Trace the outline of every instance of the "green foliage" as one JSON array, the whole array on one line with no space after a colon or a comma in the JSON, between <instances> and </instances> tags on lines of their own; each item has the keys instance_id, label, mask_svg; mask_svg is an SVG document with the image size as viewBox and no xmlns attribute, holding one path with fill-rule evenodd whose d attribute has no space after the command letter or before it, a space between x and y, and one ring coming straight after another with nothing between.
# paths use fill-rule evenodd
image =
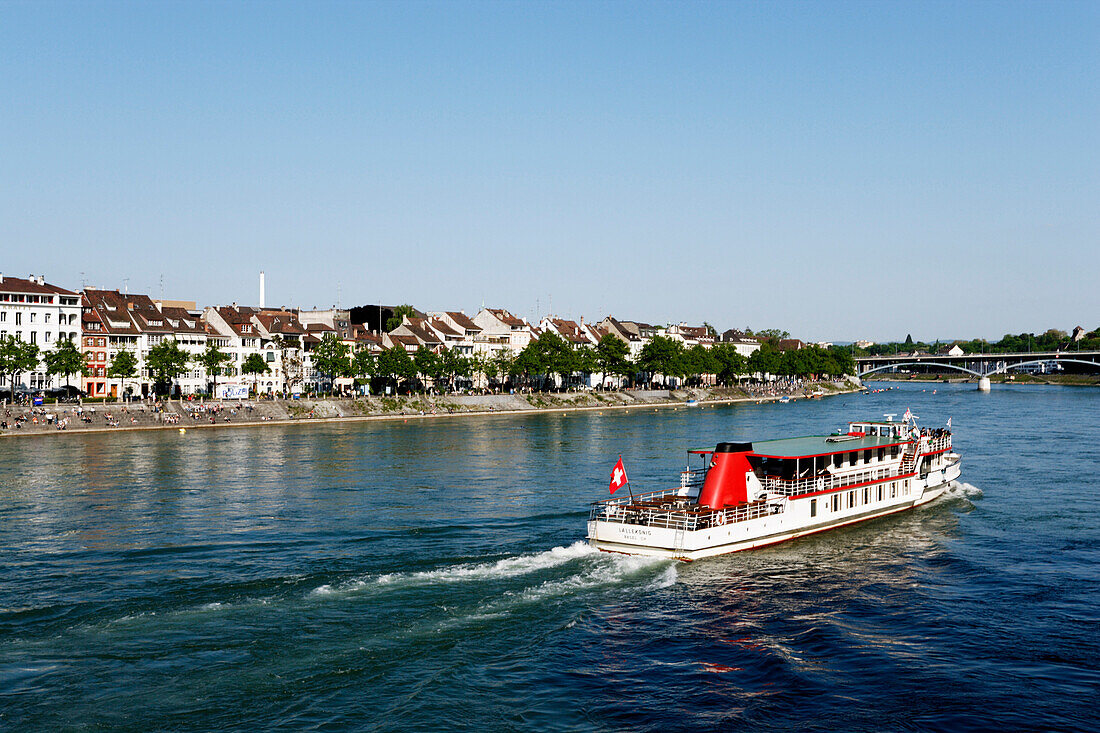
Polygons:
<instances>
[{"instance_id":1,"label":"green foliage","mask_svg":"<svg viewBox=\"0 0 1100 733\"><path fill-rule=\"evenodd\" d=\"M124 349L118 352L112 359L106 375L112 378L129 379L135 377L137 373L137 360L133 352Z\"/></svg>"},{"instance_id":2,"label":"green foliage","mask_svg":"<svg viewBox=\"0 0 1100 733\"><path fill-rule=\"evenodd\" d=\"M684 351L682 342L656 335L650 342L644 345L639 355L637 365L640 370L651 375L659 374L669 377L678 377L684 373Z\"/></svg>"},{"instance_id":3,"label":"green foliage","mask_svg":"<svg viewBox=\"0 0 1100 733\"><path fill-rule=\"evenodd\" d=\"M198 356L196 360L205 370L208 375L215 378L223 373L223 366L232 359L231 355L220 350L213 341L208 341L206 348L203 353Z\"/></svg>"},{"instance_id":4,"label":"green foliage","mask_svg":"<svg viewBox=\"0 0 1100 733\"><path fill-rule=\"evenodd\" d=\"M757 332L755 335L760 340L773 346L778 346L778 341L790 338L790 332L778 329L765 329Z\"/></svg>"},{"instance_id":5,"label":"green foliage","mask_svg":"<svg viewBox=\"0 0 1100 733\"><path fill-rule=\"evenodd\" d=\"M246 358L242 364L241 369L242 374L249 374L257 376L265 373L269 373L270 369L267 364L262 355L256 353L252 353Z\"/></svg>"},{"instance_id":6,"label":"green foliage","mask_svg":"<svg viewBox=\"0 0 1100 733\"><path fill-rule=\"evenodd\" d=\"M39 350L36 345L23 341L12 336L7 336L0 340L0 374L8 379L11 397L14 402L15 378L18 373L36 370L39 362Z\"/></svg>"},{"instance_id":7,"label":"green foliage","mask_svg":"<svg viewBox=\"0 0 1100 733\"><path fill-rule=\"evenodd\" d=\"M332 333L327 333L313 350L312 355L313 365L316 371L332 380L341 376L352 376L352 367L350 359L350 351L348 346L339 340Z\"/></svg>"},{"instance_id":8,"label":"green foliage","mask_svg":"<svg viewBox=\"0 0 1100 733\"><path fill-rule=\"evenodd\" d=\"M47 368L47 373L52 374L65 375L67 385L69 376L75 374L88 374L88 369L84 358L71 339L61 339L56 344L53 350L43 353L43 359Z\"/></svg>"},{"instance_id":9,"label":"green foliage","mask_svg":"<svg viewBox=\"0 0 1100 733\"><path fill-rule=\"evenodd\" d=\"M474 368L474 359L468 358L452 347L444 351L440 357L440 374L447 382L449 388L453 391L457 378L462 377L467 378L472 376Z\"/></svg>"},{"instance_id":10,"label":"green foliage","mask_svg":"<svg viewBox=\"0 0 1100 733\"><path fill-rule=\"evenodd\" d=\"M173 380L186 371L191 356L181 349L176 341L173 339L162 342L151 348L146 361L146 365L155 383L166 391Z\"/></svg>"},{"instance_id":11,"label":"green foliage","mask_svg":"<svg viewBox=\"0 0 1100 733\"><path fill-rule=\"evenodd\" d=\"M440 357L427 347L422 344L415 353L413 359L417 372L423 381L430 379L436 381L440 378L442 365Z\"/></svg>"},{"instance_id":12,"label":"green foliage","mask_svg":"<svg viewBox=\"0 0 1100 733\"><path fill-rule=\"evenodd\" d=\"M356 352L352 358L352 371L354 377L368 378L376 374L377 366L377 359L368 348L361 348Z\"/></svg>"},{"instance_id":13,"label":"green foliage","mask_svg":"<svg viewBox=\"0 0 1100 733\"><path fill-rule=\"evenodd\" d=\"M396 387L400 383L414 378L416 374L416 366L412 359L404 348L399 345L383 351L378 360L377 367L378 376L394 381Z\"/></svg>"},{"instance_id":14,"label":"green foliage","mask_svg":"<svg viewBox=\"0 0 1100 733\"><path fill-rule=\"evenodd\" d=\"M712 349L715 367L714 372L719 383L729 385L737 381L738 377L746 373L748 365L745 357L739 353L733 344L716 344Z\"/></svg>"},{"instance_id":15,"label":"green foliage","mask_svg":"<svg viewBox=\"0 0 1100 733\"><path fill-rule=\"evenodd\" d=\"M386 321L385 330L390 332L399 327L406 316L413 317L415 313L415 309L410 304L403 304L393 308L393 315Z\"/></svg>"},{"instance_id":16,"label":"green foliage","mask_svg":"<svg viewBox=\"0 0 1100 733\"><path fill-rule=\"evenodd\" d=\"M628 378L632 376L635 368L629 357L629 346L624 340L612 334L606 334L596 346L595 353L596 364L603 373Z\"/></svg>"}]
</instances>

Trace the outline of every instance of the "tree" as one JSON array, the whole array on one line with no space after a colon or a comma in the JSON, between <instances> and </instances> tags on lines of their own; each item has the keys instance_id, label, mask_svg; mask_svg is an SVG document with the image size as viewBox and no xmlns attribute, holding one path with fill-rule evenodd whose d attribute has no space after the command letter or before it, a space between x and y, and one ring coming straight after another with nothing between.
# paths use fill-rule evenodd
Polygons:
<instances>
[{"instance_id":1,"label":"tree","mask_svg":"<svg viewBox=\"0 0 1100 733\"><path fill-rule=\"evenodd\" d=\"M253 391L258 394L258 377L260 374L269 373L270 370L262 355L258 353L251 353L242 364L241 369L242 374L251 374L254 378L254 387Z\"/></svg>"},{"instance_id":2,"label":"tree","mask_svg":"<svg viewBox=\"0 0 1100 733\"><path fill-rule=\"evenodd\" d=\"M572 347L562 338L552 331L546 331L532 344L539 356L539 361L545 374L551 378L555 375L559 375L563 382L578 368L578 358Z\"/></svg>"},{"instance_id":3,"label":"tree","mask_svg":"<svg viewBox=\"0 0 1100 733\"><path fill-rule=\"evenodd\" d=\"M595 349L596 362L600 370L604 373L625 378L630 376L634 370L629 358L629 345L622 339L612 334L607 334L601 338Z\"/></svg>"},{"instance_id":4,"label":"tree","mask_svg":"<svg viewBox=\"0 0 1100 733\"><path fill-rule=\"evenodd\" d=\"M217 376L221 374L223 369L223 365L232 359L231 355L221 351L213 340L209 340L205 351L197 358L197 362L205 368L207 374L212 378L213 386L212 393L216 395L216 382Z\"/></svg>"},{"instance_id":5,"label":"tree","mask_svg":"<svg viewBox=\"0 0 1100 733\"><path fill-rule=\"evenodd\" d=\"M458 377L470 377L473 370L473 363L471 359L466 357L455 348L449 348L442 353L440 361L440 373L447 381L451 391L455 390L455 384Z\"/></svg>"},{"instance_id":6,"label":"tree","mask_svg":"<svg viewBox=\"0 0 1100 733\"><path fill-rule=\"evenodd\" d=\"M183 373L191 359L190 355L181 349L175 339L160 342L151 349L145 362L156 386L163 386L166 393L170 390L171 382Z\"/></svg>"},{"instance_id":7,"label":"tree","mask_svg":"<svg viewBox=\"0 0 1100 733\"><path fill-rule=\"evenodd\" d=\"M748 358L748 365L749 371L753 373L766 374L779 374L781 367L781 354L772 344L765 342Z\"/></svg>"},{"instance_id":8,"label":"tree","mask_svg":"<svg viewBox=\"0 0 1100 733\"><path fill-rule=\"evenodd\" d=\"M314 368L322 375L330 379L330 389L336 377L349 375L351 368L348 346L337 339L333 333L327 333L322 338L319 344L314 348L312 357Z\"/></svg>"},{"instance_id":9,"label":"tree","mask_svg":"<svg viewBox=\"0 0 1100 733\"><path fill-rule=\"evenodd\" d=\"M408 304L403 304L393 308L393 315L386 321L385 330L390 332L397 328L402 324L404 317L412 317L416 312L414 308Z\"/></svg>"},{"instance_id":10,"label":"tree","mask_svg":"<svg viewBox=\"0 0 1100 733\"><path fill-rule=\"evenodd\" d=\"M505 382L505 378L513 374L513 367L515 360L515 356L510 348L503 348L495 353L487 362L492 371L497 375L501 382Z\"/></svg>"},{"instance_id":11,"label":"tree","mask_svg":"<svg viewBox=\"0 0 1100 733\"><path fill-rule=\"evenodd\" d=\"M422 384L426 387L427 380L431 380L434 386L435 382L439 379L441 372L441 361L438 355L426 346L422 344L415 353L413 357L417 372L421 379Z\"/></svg>"},{"instance_id":12,"label":"tree","mask_svg":"<svg viewBox=\"0 0 1100 733\"><path fill-rule=\"evenodd\" d=\"M402 346L398 345L384 351L378 359L378 375L394 381L395 392L402 380L412 379L416 373L416 366L406 350Z\"/></svg>"},{"instance_id":13,"label":"tree","mask_svg":"<svg viewBox=\"0 0 1100 733\"><path fill-rule=\"evenodd\" d=\"M123 349L116 354L112 359L107 371L108 377L121 379L120 394L125 394L125 380L136 377L137 371L137 360L134 354L128 350Z\"/></svg>"},{"instance_id":14,"label":"tree","mask_svg":"<svg viewBox=\"0 0 1100 733\"><path fill-rule=\"evenodd\" d=\"M36 370L39 363L39 351L37 346L23 341L12 336L7 336L0 339L0 374L9 379L11 401L15 400L15 378L19 373Z\"/></svg>"},{"instance_id":15,"label":"tree","mask_svg":"<svg viewBox=\"0 0 1100 733\"><path fill-rule=\"evenodd\" d=\"M71 339L66 338L58 341L53 350L43 353L43 360L46 365L48 374L66 375L66 387L70 386L69 377L73 374L87 375L88 369L84 358Z\"/></svg>"},{"instance_id":16,"label":"tree","mask_svg":"<svg viewBox=\"0 0 1100 733\"><path fill-rule=\"evenodd\" d=\"M280 353L280 362L282 366L286 391L293 392L293 387L303 381L303 362L300 349L301 343L296 339L292 342L279 333L272 336L272 343Z\"/></svg>"},{"instance_id":17,"label":"tree","mask_svg":"<svg viewBox=\"0 0 1100 733\"><path fill-rule=\"evenodd\" d=\"M377 361L375 357L368 348L360 348L352 358L352 368L353 376L357 378L361 378L367 381L368 389L369 394L369 378L376 373L377 367Z\"/></svg>"},{"instance_id":18,"label":"tree","mask_svg":"<svg viewBox=\"0 0 1100 733\"><path fill-rule=\"evenodd\" d=\"M780 340L788 339L791 335L788 331L777 329L763 329L754 335L761 340L774 346L778 346Z\"/></svg>"},{"instance_id":19,"label":"tree","mask_svg":"<svg viewBox=\"0 0 1100 733\"><path fill-rule=\"evenodd\" d=\"M747 365L745 357L731 344L718 344L713 348L716 371L716 378L720 383L728 385L737 380L739 376L745 373Z\"/></svg>"},{"instance_id":20,"label":"tree","mask_svg":"<svg viewBox=\"0 0 1100 733\"><path fill-rule=\"evenodd\" d=\"M656 336L645 345L639 355L638 362L639 369L650 374L651 378L657 373L666 376L679 376L682 372L683 343L666 337Z\"/></svg>"}]
</instances>

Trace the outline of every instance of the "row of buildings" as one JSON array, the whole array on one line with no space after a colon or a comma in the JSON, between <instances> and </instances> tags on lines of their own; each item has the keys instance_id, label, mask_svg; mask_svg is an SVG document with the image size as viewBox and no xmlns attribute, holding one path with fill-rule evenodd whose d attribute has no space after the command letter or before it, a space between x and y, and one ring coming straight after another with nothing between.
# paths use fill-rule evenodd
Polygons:
<instances>
[{"instance_id":1,"label":"row of buildings","mask_svg":"<svg viewBox=\"0 0 1100 733\"><path fill-rule=\"evenodd\" d=\"M123 381L109 377L110 363L120 351L128 350L137 358L137 377L126 381L125 387L135 395L148 396L154 384L145 360L153 346L171 339L192 356L188 371L175 380L174 389L183 394L209 392L214 381L196 359L212 343L231 358L216 383L228 386L250 386L263 393L284 393L328 387L326 377L313 368L311 353L327 334L357 351L365 349L377 354L397 346L413 353L423 346L438 353L453 349L466 356L491 356L505 350L515 355L546 332L553 332L575 347L594 346L609 334L624 340L634 358L655 335L674 339L688 346L729 343L747 357L761 346L757 340L733 329L718 336L705 326L672 325L659 326L607 317L595 324L547 316L535 324L500 308L483 308L472 317L461 311L429 312L404 316L399 326L386 332L382 326L393 308L370 306L378 314L373 326L353 322L351 313L365 309L308 310L265 307L262 283L259 306L226 305L197 308L195 302L156 300L147 295L87 287L78 292L47 283L43 276L20 278L0 275L0 338L10 336L35 344L44 352L66 338L78 345L86 360L86 374L81 377L81 387L88 397L121 396ZM43 363L37 370L15 376L15 383L35 392L67 383L66 378L48 374ZM269 369L264 375L247 376L240 369L251 354L259 354ZM336 379L336 387L349 386L352 380ZM7 388L6 377L0 377L0 389ZM592 382L602 381L603 375L592 375Z\"/></svg>"}]
</instances>

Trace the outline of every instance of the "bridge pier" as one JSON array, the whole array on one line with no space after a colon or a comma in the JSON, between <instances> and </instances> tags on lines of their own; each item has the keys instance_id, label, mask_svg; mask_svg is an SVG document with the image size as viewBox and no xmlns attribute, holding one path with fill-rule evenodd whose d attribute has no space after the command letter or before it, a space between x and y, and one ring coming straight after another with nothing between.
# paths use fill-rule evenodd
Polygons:
<instances>
[{"instance_id":1,"label":"bridge pier","mask_svg":"<svg viewBox=\"0 0 1100 733\"><path fill-rule=\"evenodd\" d=\"M989 377L985 376L981 376L978 382L978 390L982 392L987 392L991 391L991 383Z\"/></svg>"}]
</instances>

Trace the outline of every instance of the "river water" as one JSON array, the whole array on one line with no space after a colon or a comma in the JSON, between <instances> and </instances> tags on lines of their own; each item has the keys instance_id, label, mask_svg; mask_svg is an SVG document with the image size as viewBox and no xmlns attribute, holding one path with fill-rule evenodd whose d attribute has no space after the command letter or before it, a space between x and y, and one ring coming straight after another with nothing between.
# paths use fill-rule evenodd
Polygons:
<instances>
[{"instance_id":1,"label":"river water","mask_svg":"<svg viewBox=\"0 0 1100 733\"><path fill-rule=\"evenodd\" d=\"M968 385L906 385L888 392L797 403L374 423L57 436L0 441L0 728L11 730L671 730L1096 729L1100 674L1100 389L997 386L987 395ZM688 563L604 555L583 545L588 502L606 495L607 475L621 452L636 492L675 484L689 450L718 442L828 433L846 421L904 412L908 406L931 428L952 419L965 482L929 507L757 551Z\"/></svg>"}]
</instances>

